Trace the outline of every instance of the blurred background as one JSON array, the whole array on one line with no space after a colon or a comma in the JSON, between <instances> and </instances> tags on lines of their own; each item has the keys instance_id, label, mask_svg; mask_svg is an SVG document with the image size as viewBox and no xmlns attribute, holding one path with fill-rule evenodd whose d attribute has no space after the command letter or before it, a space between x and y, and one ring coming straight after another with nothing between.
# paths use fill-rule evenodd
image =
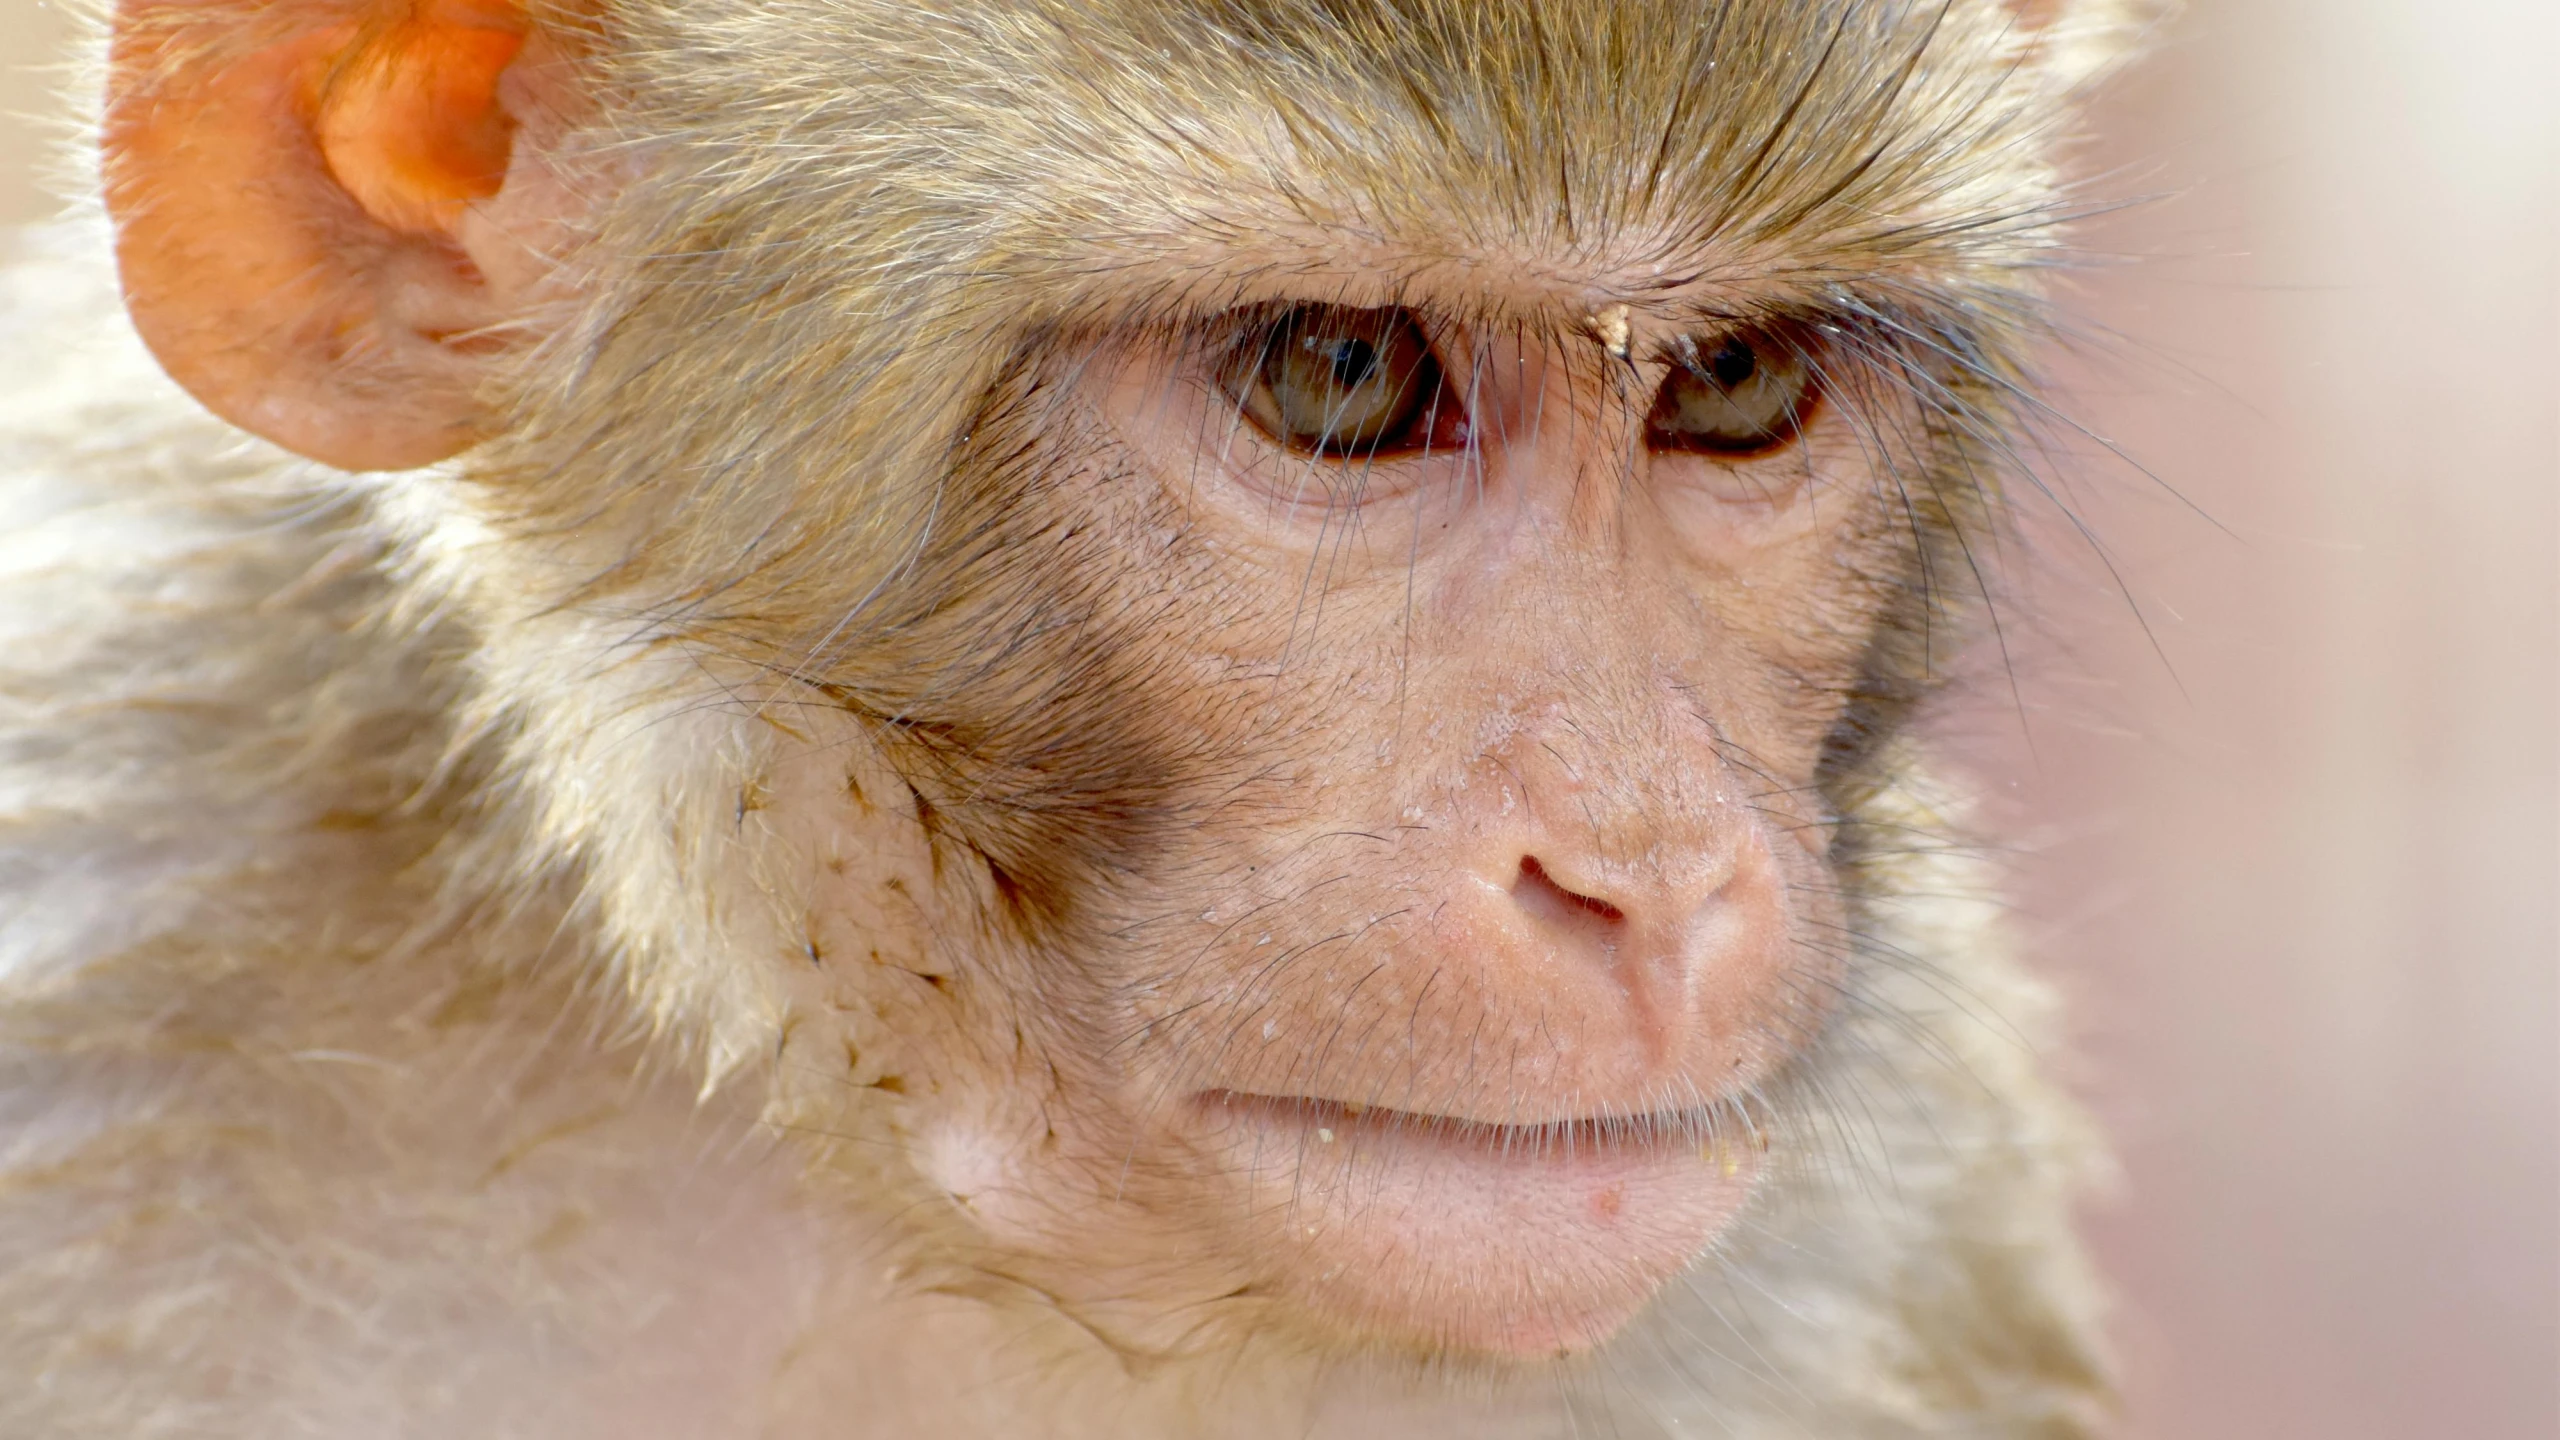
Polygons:
<instances>
[{"instance_id":1,"label":"blurred background","mask_svg":"<svg viewBox=\"0 0 2560 1440\"><path fill-rule=\"evenodd\" d=\"M2133 1440L2554 1440L2560 1424L2560 603L2560 290L2560 5L2550 0L2195 0L2151 62L2109 90L2082 165L2098 196L2143 200L2085 226L2069 302L2086 340L2059 364L2061 495L2104 549L2082 542L2052 506L2036 508L2005 605L2013 662L1945 724L1992 792L1991 828L2017 846L2024 928L2074 1000L2077 1042L2065 1057L2120 1145L2122 1178L2090 1218L2121 1298ZM0 224L41 215L36 112L67 24L40 0L0 0Z\"/></svg>"},{"instance_id":2,"label":"blurred background","mask_svg":"<svg viewBox=\"0 0 2560 1440\"><path fill-rule=\"evenodd\" d=\"M2081 1074L2121 1150L2123 1181L2094 1224L2122 1300L2134 1435L2144 1440L2552 1440L2560 1435L2560 985L2560 632L2554 628L2560 537L2560 107L2560 5L2550 0L2192 0L2158 55L2109 91L2084 168L2101 196L2159 196L2089 226L2072 308L2090 337L2063 369L2058 405L2087 432L2056 443L2068 501L2105 547L2112 574L2047 511L2009 609L2023 631L2017 697L1980 689L1967 728L2002 799L1995 830L2026 846L2022 902L2039 955L2073 993Z\"/></svg>"}]
</instances>

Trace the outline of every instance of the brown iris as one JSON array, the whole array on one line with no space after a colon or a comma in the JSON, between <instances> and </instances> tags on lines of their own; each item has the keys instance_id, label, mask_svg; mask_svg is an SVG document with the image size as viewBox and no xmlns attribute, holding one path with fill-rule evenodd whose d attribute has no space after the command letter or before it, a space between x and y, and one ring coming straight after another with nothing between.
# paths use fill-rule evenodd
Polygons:
<instances>
[{"instance_id":1,"label":"brown iris","mask_svg":"<svg viewBox=\"0 0 2560 1440\"><path fill-rule=\"evenodd\" d=\"M1817 385L1805 338L1775 327L1753 327L1698 341L1683 339L1674 348L1673 363L1648 419L1647 440L1654 449L1696 452L1724 458L1749 458L1775 450L1795 440L1814 407Z\"/></svg>"},{"instance_id":2,"label":"brown iris","mask_svg":"<svg viewBox=\"0 0 2560 1440\"><path fill-rule=\"evenodd\" d=\"M1423 447L1455 417L1440 366L1416 317L1402 307L1360 308L1305 303L1282 312L1249 334L1222 376L1230 395L1262 431L1291 449L1331 457L1368 457Z\"/></svg>"}]
</instances>

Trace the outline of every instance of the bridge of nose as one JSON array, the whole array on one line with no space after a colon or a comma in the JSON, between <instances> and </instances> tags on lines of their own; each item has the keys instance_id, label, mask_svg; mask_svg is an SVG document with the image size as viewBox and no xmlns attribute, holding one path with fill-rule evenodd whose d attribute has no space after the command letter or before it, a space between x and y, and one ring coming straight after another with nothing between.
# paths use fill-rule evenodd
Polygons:
<instances>
[{"instance_id":1,"label":"bridge of nose","mask_svg":"<svg viewBox=\"0 0 2560 1440\"><path fill-rule=\"evenodd\" d=\"M1485 388L1473 427L1486 493L1576 535L1613 535L1645 478L1647 456L1641 439L1651 395L1637 395L1622 379L1615 385L1597 362L1601 353L1595 345L1591 355L1556 355L1546 352L1496 355L1491 362L1497 372L1513 370L1511 383Z\"/></svg>"}]
</instances>

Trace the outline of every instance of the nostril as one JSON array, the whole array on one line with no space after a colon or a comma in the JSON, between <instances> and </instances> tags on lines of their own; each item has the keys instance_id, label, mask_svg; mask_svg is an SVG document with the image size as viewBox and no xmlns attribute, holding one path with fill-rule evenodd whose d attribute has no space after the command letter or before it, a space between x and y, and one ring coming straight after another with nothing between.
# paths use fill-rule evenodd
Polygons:
<instances>
[{"instance_id":1,"label":"nostril","mask_svg":"<svg viewBox=\"0 0 2560 1440\"><path fill-rule=\"evenodd\" d=\"M1535 856L1523 856L1518 877L1513 888L1514 894L1525 901L1551 909L1561 907L1564 913L1558 918L1587 917L1612 925L1624 922L1626 916L1620 908L1604 900L1577 892L1555 881Z\"/></svg>"}]
</instances>

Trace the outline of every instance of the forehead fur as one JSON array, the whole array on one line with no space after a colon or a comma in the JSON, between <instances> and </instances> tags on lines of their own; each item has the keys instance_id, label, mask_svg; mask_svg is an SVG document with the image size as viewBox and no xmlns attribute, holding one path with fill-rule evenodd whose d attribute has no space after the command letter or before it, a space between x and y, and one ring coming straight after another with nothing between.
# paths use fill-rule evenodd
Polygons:
<instances>
[{"instance_id":1,"label":"forehead fur","mask_svg":"<svg viewBox=\"0 0 2560 1440\"><path fill-rule=\"evenodd\" d=\"M645 75L646 133L716 163L693 177L722 220L753 228L778 194L794 218L825 217L816 233L753 235L809 260L900 261L900 278L1005 282L1003 305L1082 304L1166 302L1166 284L1323 262L1385 269L1467 259L1644 295L1748 269L1761 278L2014 261L2045 221L2042 139L2060 89L2041 40L1996 0L1743 0L1669 5L1638 0L1246 0L823 5L772 3L629 8L626 58ZM1143 262L1158 285L1129 287L1125 271ZM656 74L652 54L686 58Z\"/></svg>"}]
</instances>

